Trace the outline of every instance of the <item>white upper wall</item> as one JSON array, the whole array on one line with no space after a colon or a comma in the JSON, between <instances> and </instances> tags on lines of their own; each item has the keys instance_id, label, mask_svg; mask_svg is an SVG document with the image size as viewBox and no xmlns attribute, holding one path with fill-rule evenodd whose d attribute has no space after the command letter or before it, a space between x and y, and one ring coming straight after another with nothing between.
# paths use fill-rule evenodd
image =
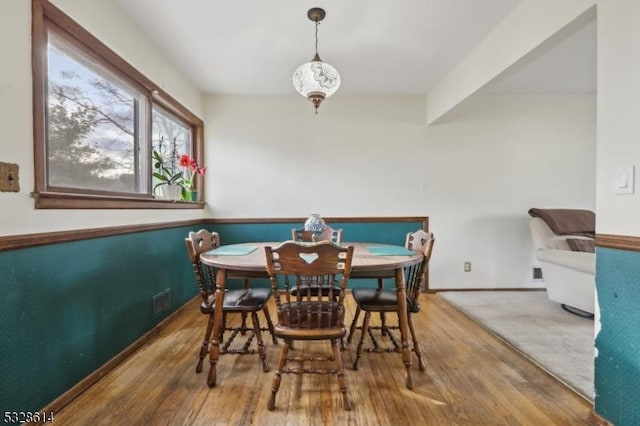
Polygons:
<instances>
[{"instance_id":1,"label":"white upper wall","mask_svg":"<svg viewBox=\"0 0 640 426\"><path fill-rule=\"evenodd\" d=\"M203 117L203 101L201 93L193 83L169 60L164 55L112 1L98 0L49 0L55 5L90 32L96 37L165 91L175 98L198 117ZM8 0L12 2L17 0Z\"/></svg>"},{"instance_id":2,"label":"white upper wall","mask_svg":"<svg viewBox=\"0 0 640 426\"><path fill-rule=\"evenodd\" d=\"M640 17L640 1L598 0L598 102L597 199L597 233L640 236L640 136L640 54L640 33L638 29L638 21ZM635 166L635 193L627 195L616 195L614 190L616 169L625 166Z\"/></svg>"},{"instance_id":3,"label":"white upper wall","mask_svg":"<svg viewBox=\"0 0 640 426\"><path fill-rule=\"evenodd\" d=\"M326 216L428 216L437 241L430 268L430 283L433 288L479 287L514 287L531 285L533 250L528 224L527 210L532 207L595 208L595 96L477 96L467 101L447 123L429 126L425 122L425 103L422 97L362 97L339 95L325 101L316 116L308 101L301 97L251 96L208 96L206 100L205 136L210 180L206 196L215 217L242 217L249 218L307 216L311 211ZM463 261L472 261L472 273L463 273Z\"/></svg>"},{"instance_id":4,"label":"white upper wall","mask_svg":"<svg viewBox=\"0 0 640 426\"><path fill-rule=\"evenodd\" d=\"M0 5L0 49L3 58L0 82L0 127L3 135L0 139L0 161L19 164L20 193L0 192L0 236L65 230L156 222L194 218L203 216L204 212L200 210L36 210L29 194L34 190L31 52L31 2L27 0L1 0ZM179 74L176 69L110 2L97 0L59 0L54 3L124 58L199 116L203 116L202 97L193 84Z\"/></svg>"}]
</instances>

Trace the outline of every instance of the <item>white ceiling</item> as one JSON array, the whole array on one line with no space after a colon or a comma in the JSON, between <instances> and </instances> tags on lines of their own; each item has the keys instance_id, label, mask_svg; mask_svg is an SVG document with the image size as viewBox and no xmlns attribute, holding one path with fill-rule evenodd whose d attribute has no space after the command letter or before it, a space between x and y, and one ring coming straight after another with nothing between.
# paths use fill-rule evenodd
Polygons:
<instances>
[{"instance_id":1,"label":"white ceiling","mask_svg":"<svg viewBox=\"0 0 640 426\"><path fill-rule=\"evenodd\" d=\"M340 92L356 94L424 94L479 43L486 34L522 0L336 0L302 1L298 0L114 0L123 10L149 37L203 92L231 94L295 94L291 81L292 72L301 64L310 60L314 53L314 23L307 18L307 10L312 7L323 7L328 15L319 26L319 53L322 59L338 68L342 79ZM487 90L502 92L595 92L595 28L595 24L543 47L551 53L540 52L494 82Z\"/></svg>"},{"instance_id":2,"label":"white ceiling","mask_svg":"<svg viewBox=\"0 0 640 426\"><path fill-rule=\"evenodd\" d=\"M594 16L586 16L563 29L540 46L531 52L483 88L483 92L532 94L549 93L561 94L582 93L596 93L596 48L597 24Z\"/></svg>"}]
</instances>

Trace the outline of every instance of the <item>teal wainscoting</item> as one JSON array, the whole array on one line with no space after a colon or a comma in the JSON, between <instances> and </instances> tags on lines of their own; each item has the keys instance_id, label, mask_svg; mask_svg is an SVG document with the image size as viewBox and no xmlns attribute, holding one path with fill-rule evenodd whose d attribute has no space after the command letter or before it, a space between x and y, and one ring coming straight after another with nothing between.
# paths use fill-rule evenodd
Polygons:
<instances>
[{"instance_id":1,"label":"teal wainscoting","mask_svg":"<svg viewBox=\"0 0 640 426\"><path fill-rule=\"evenodd\" d=\"M596 339L597 356L595 360L595 411L617 426L640 425L640 406L639 402L640 376L640 252L605 248L598 248L596 259L596 280L602 327Z\"/></svg>"},{"instance_id":2,"label":"teal wainscoting","mask_svg":"<svg viewBox=\"0 0 640 426\"><path fill-rule=\"evenodd\" d=\"M327 223L335 229L343 229L343 242L368 242L390 244L404 246L406 234L424 228L426 218L399 218L395 220L377 221L373 219L360 219L355 223L353 219L343 220L338 219L332 220L327 218ZM220 233L221 244L231 244L248 242L267 241L278 242L291 239L291 229L302 227L304 220L299 222L231 223L211 223L206 226L208 230ZM349 288L372 286L377 285L375 280L367 279L354 279L349 282ZM270 283L266 280L252 280L252 286L268 287ZM228 284L228 288L237 288L241 285L240 281L232 281ZM384 287L391 287L395 285L392 279L387 279Z\"/></svg>"},{"instance_id":3,"label":"teal wainscoting","mask_svg":"<svg viewBox=\"0 0 640 426\"><path fill-rule=\"evenodd\" d=\"M195 227L190 226L119 235L12 250L0 251L0 403L2 411L31 411L41 409L119 353L152 328L169 314L198 294L183 238ZM155 319L152 313L152 296L171 288L171 305L169 310Z\"/></svg>"},{"instance_id":4,"label":"teal wainscoting","mask_svg":"<svg viewBox=\"0 0 640 426\"><path fill-rule=\"evenodd\" d=\"M418 219L406 221L364 222L350 222L331 221L327 219L328 224L336 229L343 228L343 241L369 242L404 245L406 234L423 228L423 221ZM214 223L207 225L208 230L219 232L222 244L232 244L244 242L265 241L283 241L291 238L291 229L304 227L302 222L270 223Z\"/></svg>"}]
</instances>

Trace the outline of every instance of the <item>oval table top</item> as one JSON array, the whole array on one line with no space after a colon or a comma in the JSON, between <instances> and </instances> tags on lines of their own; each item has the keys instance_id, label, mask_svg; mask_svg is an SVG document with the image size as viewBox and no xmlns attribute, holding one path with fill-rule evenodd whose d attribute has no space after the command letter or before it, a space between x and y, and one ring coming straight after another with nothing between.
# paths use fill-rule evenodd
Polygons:
<instances>
[{"instance_id":1,"label":"oval table top","mask_svg":"<svg viewBox=\"0 0 640 426\"><path fill-rule=\"evenodd\" d=\"M391 270L419 263L423 258L423 253L413 251L411 255L398 254L388 255L374 254L368 250L380 247L382 252L386 249L392 252L396 250L407 250L402 246L375 243L345 242L343 246L354 245L354 253L352 261L352 272L372 271ZM209 252L201 253L200 258L204 264L218 268L237 271L266 272L266 258L264 247L269 246L275 247L283 242L250 242L223 246L219 248L225 248L229 252L243 253L243 247L257 247L248 254L216 254Z\"/></svg>"}]
</instances>

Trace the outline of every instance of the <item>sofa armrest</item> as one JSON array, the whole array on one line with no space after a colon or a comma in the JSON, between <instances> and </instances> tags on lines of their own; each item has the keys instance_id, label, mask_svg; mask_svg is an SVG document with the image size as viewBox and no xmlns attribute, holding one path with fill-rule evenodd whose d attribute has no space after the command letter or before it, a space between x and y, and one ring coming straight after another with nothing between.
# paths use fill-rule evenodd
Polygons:
<instances>
[{"instance_id":1,"label":"sofa armrest","mask_svg":"<svg viewBox=\"0 0 640 426\"><path fill-rule=\"evenodd\" d=\"M591 253L564 250L550 249L539 249L536 253L537 259L543 262L547 262L562 266L582 272L595 275L595 254Z\"/></svg>"}]
</instances>

